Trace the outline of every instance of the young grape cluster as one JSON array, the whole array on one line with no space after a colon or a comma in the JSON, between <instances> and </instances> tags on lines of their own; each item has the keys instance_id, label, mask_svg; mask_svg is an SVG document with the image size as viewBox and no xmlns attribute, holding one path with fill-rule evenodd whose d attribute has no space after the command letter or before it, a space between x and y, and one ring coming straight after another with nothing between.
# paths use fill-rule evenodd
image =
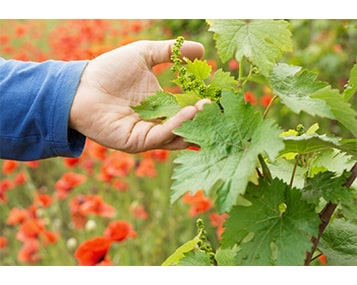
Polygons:
<instances>
[{"instance_id":1,"label":"young grape cluster","mask_svg":"<svg viewBox=\"0 0 357 285\"><path fill-rule=\"evenodd\" d=\"M188 71L185 65L183 65L183 60L187 60L184 57L182 60L180 49L184 42L184 38L181 36L177 37L173 47L172 52L171 59L174 65L170 68L173 72L177 72L177 77L174 81L177 85L181 87L184 92L188 93L190 92L195 94L202 98L208 98L215 100L220 97L221 93L221 88L215 88L218 90L209 90L209 87L205 84L203 80L196 77L194 73Z\"/></svg>"}]
</instances>

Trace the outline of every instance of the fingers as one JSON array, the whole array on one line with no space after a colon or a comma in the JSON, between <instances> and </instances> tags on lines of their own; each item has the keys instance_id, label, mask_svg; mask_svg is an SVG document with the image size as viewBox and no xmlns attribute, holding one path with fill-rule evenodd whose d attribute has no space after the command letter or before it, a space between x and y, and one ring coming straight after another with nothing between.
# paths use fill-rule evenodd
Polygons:
<instances>
[{"instance_id":1,"label":"fingers","mask_svg":"<svg viewBox=\"0 0 357 285\"><path fill-rule=\"evenodd\" d=\"M202 99L195 104L195 106L187 106L181 109L176 115L172 117L166 122L162 125L160 125L164 128L162 132L166 132L167 134L168 139L175 137L171 132L181 126L182 122L192 120L199 110L203 110L204 104L206 104L212 102L208 99Z\"/></svg>"},{"instance_id":2,"label":"fingers","mask_svg":"<svg viewBox=\"0 0 357 285\"><path fill-rule=\"evenodd\" d=\"M203 110L204 104L211 103L210 99L202 99L195 104L195 106L187 106L181 109L175 116L171 117L168 121L163 124L159 124L154 127L150 130L150 133L147 137L146 145L150 148L162 148L171 150L178 149L182 149L188 147L190 144L182 139L184 138L178 136L173 133L174 130L181 126L184 121L192 120L199 110Z\"/></svg>"},{"instance_id":3,"label":"fingers","mask_svg":"<svg viewBox=\"0 0 357 285\"><path fill-rule=\"evenodd\" d=\"M194 117L198 110L195 106L187 106L180 110L175 116L171 117L168 121L163 124L157 124L150 130L150 134L147 135L145 144L150 148L161 148L168 144L173 142L176 137L177 136L173 134L173 130L181 126L182 122L190 120Z\"/></svg>"},{"instance_id":4,"label":"fingers","mask_svg":"<svg viewBox=\"0 0 357 285\"><path fill-rule=\"evenodd\" d=\"M205 104L209 104L212 103L210 99L206 98L201 100L200 99L197 103L196 101L195 107L199 110L201 110L199 111L203 110Z\"/></svg>"},{"instance_id":5,"label":"fingers","mask_svg":"<svg viewBox=\"0 0 357 285\"><path fill-rule=\"evenodd\" d=\"M175 40L168 40L164 41L142 41L141 44L143 44L143 48L145 52L145 58L149 67L152 67L158 64L163 63L170 62L171 60L170 58L172 53L172 49L175 42ZM204 54L204 46L200 43L192 41L185 41L180 49L182 57L186 57L193 61L196 58L201 59Z\"/></svg>"},{"instance_id":6,"label":"fingers","mask_svg":"<svg viewBox=\"0 0 357 285\"><path fill-rule=\"evenodd\" d=\"M189 41L184 41L184 42L180 50L181 54L182 57L186 57L190 59L191 60L198 59L202 59L202 58L204 54L204 46L201 44L197 42ZM171 50L172 50L173 45L172 43ZM171 53L170 51L170 55L171 57Z\"/></svg>"}]
</instances>

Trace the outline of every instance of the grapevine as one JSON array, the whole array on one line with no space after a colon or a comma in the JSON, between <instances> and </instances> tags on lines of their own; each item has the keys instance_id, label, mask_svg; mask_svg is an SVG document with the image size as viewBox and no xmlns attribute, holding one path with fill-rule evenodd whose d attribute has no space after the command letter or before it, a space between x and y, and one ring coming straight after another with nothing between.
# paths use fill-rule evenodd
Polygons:
<instances>
[{"instance_id":1,"label":"grapevine","mask_svg":"<svg viewBox=\"0 0 357 285\"><path fill-rule=\"evenodd\" d=\"M332 262L335 257L326 241L334 230L343 223L352 235L357 234L357 226L354 222L354 210L357 196L353 184L356 178L357 140L357 113L350 104L351 90L356 91L356 64L352 68L348 86L342 94L328 83L317 80L318 75L306 69L279 61L284 53L292 50L291 35L287 21L259 20L254 21L224 20L208 21L222 62L226 62L232 57L240 63L237 80L229 73L219 69L213 73L206 61L182 58L180 52L184 39L181 35L177 38L172 51L172 70L177 75L173 82L182 88L183 94L157 94L136 110L140 114L148 103L153 102L160 96L171 96L179 107L189 103L193 104L201 98L208 98L212 101L190 121L185 122L173 132L188 141L200 146L200 151L184 150L175 158L171 200L172 204L187 191L194 193L200 189L214 197L217 209L222 213L228 214L219 248L214 250L207 244L204 230L199 219L200 233L184 247L187 251L174 254L175 264L195 264L202 262L217 265L225 264L240 265L308 265L318 256L323 254ZM284 130L274 118L274 109L281 103L293 113L301 113L337 122L349 132L350 137L342 138L323 129L316 123L308 127L300 123L290 129ZM244 90L252 83L266 85L273 91L273 98L262 113L244 100ZM323 164L322 160L333 161L329 165ZM157 115L155 110L150 116ZM242 206L241 199L246 202ZM344 261L348 264L348 256ZM201 252L197 252L197 245ZM346 223L349 218L352 222Z\"/></svg>"}]
</instances>

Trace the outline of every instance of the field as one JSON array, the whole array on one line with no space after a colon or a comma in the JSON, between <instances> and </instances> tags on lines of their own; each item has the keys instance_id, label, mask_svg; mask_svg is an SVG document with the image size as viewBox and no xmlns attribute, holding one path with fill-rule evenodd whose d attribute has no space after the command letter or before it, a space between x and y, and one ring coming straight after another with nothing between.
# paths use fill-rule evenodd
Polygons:
<instances>
[{"instance_id":1,"label":"field","mask_svg":"<svg viewBox=\"0 0 357 285\"><path fill-rule=\"evenodd\" d=\"M173 151L155 150L133 155L105 148L87 139L85 150L80 158L54 158L36 161L24 162L0 160L0 265L160 265L181 245L197 234L196 222L199 217L204 221L209 239L214 249L219 244L226 215L218 213L213 198L198 190L194 196L188 192L174 204L170 203L173 161L178 152ZM202 42L205 47L205 58L214 70L222 68L234 74L238 74L239 64L235 59L222 64L214 48L215 44L205 20L98 20L0 20L0 56L6 59L15 59L29 61L90 59L110 50L140 39L160 40L173 39L181 35L186 39ZM290 63L304 66L319 72L320 79L330 82L334 88L342 90L347 81L357 53L357 38L356 21L338 20L293 20L289 22L295 35L294 48L288 59ZM265 110L273 96L269 88L256 88L253 83L245 93L245 100L260 110ZM157 76L164 90L175 92L179 91L171 81L172 75L171 64L163 64L155 67L153 71ZM308 125L314 124L310 117L295 116L283 109L274 111L282 125L291 126L298 121ZM100 262L83 257L77 249L81 246L86 246L99 254L104 250L107 254ZM117 235L117 242L106 246L102 236ZM327 126L342 137L347 131L332 124ZM323 256L315 261L316 265L327 264ZM355 97L351 102L355 107L357 102Z\"/></svg>"}]
</instances>

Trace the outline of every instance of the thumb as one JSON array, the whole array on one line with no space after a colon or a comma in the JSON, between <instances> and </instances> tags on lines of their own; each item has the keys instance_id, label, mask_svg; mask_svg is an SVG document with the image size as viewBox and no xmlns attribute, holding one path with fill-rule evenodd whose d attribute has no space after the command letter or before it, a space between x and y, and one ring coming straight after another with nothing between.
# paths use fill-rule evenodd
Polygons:
<instances>
[{"instance_id":1,"label":"thumb","mask_svg":"<svg viewBox=\"0 0 357 285\"><path fill-rule=\"evenodd\" d=\"M167 40L163 41L143 41L144 48L145 52L145 58L148 66L151 67L161 63L166 63L171 61L172 50L175 40ZM185 41L180 49L181 55L182 57L186 57L192 60L197 59L195 58L201 59L204 54L204 47L201 43L192 41Z\"/></svg>"}]
</instances>

